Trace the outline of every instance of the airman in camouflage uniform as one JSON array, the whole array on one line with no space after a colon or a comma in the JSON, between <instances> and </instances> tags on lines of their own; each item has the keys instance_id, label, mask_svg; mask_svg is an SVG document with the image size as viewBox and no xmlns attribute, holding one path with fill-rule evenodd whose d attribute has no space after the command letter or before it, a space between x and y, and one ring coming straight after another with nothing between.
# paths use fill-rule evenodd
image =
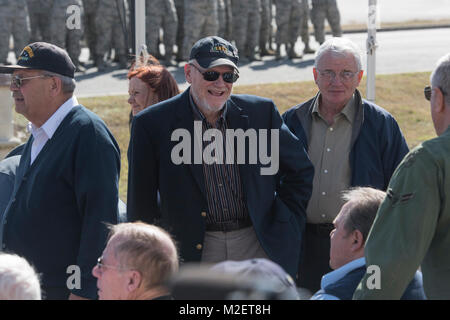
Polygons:
<instances>
[{"instance_id":1,"label":"airman in camouflage uniform","mask_svg":"<svg viewBox=\"0 0 450 320\"><path fill-rule=\"evenodd\" d=\"M55 0L51 10L51 43L62 48L66 49L75 66L80 69L79 58L81 51L81 41L83 34L83 8L81 0ZM72 5L77 6L79 11L68 11L71 13L67 13L67 9ZM76 17L72 15L80 13L80 16ZM79 26L76 25L77 21L78 18Z\"/></svg>"},{"instance_id":2,"label":"airman in camouflage uniform","mask_svg":"<svg viewBox=\"0 0 450 320\"><path fill-rule=\"evenodd\" d=\"M125 43L126 17L128 2L121 0L110 1L112 0L98 0L97 14L96 23L97 37L96 50L95 48L96 56L95 61L99 71L104 71L106 67L104 58L112 46L115 50L115 55L118 56L120 68L127 68L127 48Z\"/></svg>"},{"instance_id":3,"label":"airman in camouflage uniform","mask_svg":"<svg viewBox=\"0 0 450 320\"><path fill-rule=\"evenodd\" d=\"M17 57L19 56L23 48L29 43L30 33L27 5L26 0L0 0L0 64L6 64L10 46L9 45L10 36L12 34L14 41L14 50Z\"/></svg>"},{"instance_id":4,"label":"airman in camouflage uniform","mask_svg":"<svg viewBox=\"0 0 450 320\"><path fill-rule=\"evenodd\" d=\"M378 212L367 239L365 249L366 265L377 266L378 274L368 270L354 293L353 299L398 300L420 266L423 274L423 283L425 294L429 300L450 300L450 176L450 53L439 60L436 68L431 75L431 87L426 88L425 95L430 102L431 118L438 137L425 141L408 153L395 171L389 183L387 195ZM373 282L374 275L378 275L378 287L371 288L366 285Z\"/></svg>"},{"instance_id":5,"label":"airman in camouflage uniform","mask_svg":"<svg viewBox=\"0 0 450 320\"><path fill-rule=\"evenodd\" d=\"M163 37L165 50L165 54L164 58L168 64L172 64L173 48L176 40L176 36L178 21L174 0L146 0L146 28L148 48L149 53L158 58L163 58L158 56L158 46L159 42L160 28L163 28Z\"/></svg>"},{"instance_id":6,"label":"airman in camouflage uniform","mask_svg":"<svg viewBox=\"0 0 450 320\"><path fill-rule=\"evenodd\" d=\"M259 47L261 56L269 55L273 55L276 53L271 49L272 27L272 0L261 0L261 19L260 36Z\"/></svg>"},{"instance_id":7,"label":"airman in camouflage uniform","mask_svg":"<svg viewBox=\"0 0 450 320\"><path fill-rule=\"evenodd\" d=\"M177 51L176 60L178 61L182 61L183 57L182 56L182 52L184 33L184 0L175 0L174 2L175 4L178 22L177 26L176 43L177 47Z\"/></svg>"},{"instance_id":8,"label":"airman in camouflage uniform","mask_svg":"<svg viewBox=\"0 0 450 320\"><path fill-rule=\"evenodd\" d=\"M261 0L249 0L245 1L237 0L231 0L232 7L233 25L232 32L240 58L243 62L247 59L251 61L260 60L255 54L255 50L259 42L259 36L261 21Z\"/></svg>"},{"instance_id":9,"label":"airman in camouflage uniform","mask_svg":"<svg viewBox=\"0 0 450 320\"><path fill-rule=\"evenodd\" d=\"M183 48L182 52L183 60L187 61L189 58L190 50L195 42L204 37L217 35L219 27L218 18L218 0L184 0L184 33Z\"/></svg>"},{"instance_id":10,"label":"airman in camouflage uniform","mask_svg":"<svg viewBox=\"0 0 450 320\"><path fill-rule=\"evenodd\" d=\"M218 12L219 26L218 35L224 39L231 39L232 37L232 25L231 23L232 19L231 4L231 0L218 0Z\"/></svg>"},{"instance_id":11,"label":"airman in camouflage uniform","mask_svg":"<svg viewBox=\"0 0 450 320\"><path fill-rule=\"evenodd\" d=\"M84 14L84 33L87 45L89 49L90 55L90 59L96 60L95 59L96 34L96 28L95 23L97 15L97 10L98 0L83 0Z\"/></svg>"},{"instance_id":12,"label":"airman in camouflage uniform","mask_svg":"<svg viewBox=\"0 0 450 320\"><path fill-rule=\"evenodd\" d=\"M287 53L290 59L303 57L295 52L295 45L299 35L301 23L303 7L302 8L301 0L276 0L276 17L277 31L276 35L277 51L276 55L277 59L281 59L281 46L285 44Z\"/></svg>"},{"instance_id":13,"label":"airman in camouflage uniform","mask_svg":"<svg viewBox=\"0 0 450 320\"><path fill-rule=\"evenodd\" d=\"M332 31L333 37L338 37L342 36L342 31L340 23L340 14L337 5L336 0L312 0L311 19L314 26L314 30L316 41L322 44L325 40L325 33L324 29L325 17L329 24Z\"/></svg>"},{"instance_id":14,"label":"airman in camouflage uniform","mask_svg":"<svg viewBox=\"0 0 450 320\"><path fill-rule=\"evenodd\" d=\"M303 53L306 54L315 53L315 50L311 49L309 45L309 25L308 25L310 13L309 5L308 0L302 0L301 4L303 9L302 12L303 14L301 20L301 30L300 32L302 41L304 44L304 48Z\"/></svg>"},{"instance_id":15,"label":"airman in camouflage uniform","mask_svg":"<svg viewBox=\"0 0 450 320\"><path fill-rule=\"evenodd\" d=\"M51 41L50 18L51 9L53 5L53 0L27 0L28 9L30 24L31 34L30 38L30 42L35 42L40 41L49 42Z\"/></svg>"}]
</instances>

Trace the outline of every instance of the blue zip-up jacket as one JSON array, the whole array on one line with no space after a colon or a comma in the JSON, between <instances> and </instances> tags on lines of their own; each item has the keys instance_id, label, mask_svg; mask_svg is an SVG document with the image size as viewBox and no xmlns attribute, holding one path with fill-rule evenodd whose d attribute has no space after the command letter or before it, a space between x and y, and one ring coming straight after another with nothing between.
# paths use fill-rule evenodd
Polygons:
<instances>
[{"instance_id":1,"label":"blue zip-up jacket","mask_svg":"<svg viewBox=\"0 0 450 320\"><path fill-rule=\"evenodd\" d=\"M409 150L404 137L396 121L390 113L373 103L361 98L359 91L355 89L355 100L357 104L354 125L352 130L351 147L351 151L349 156L350 166L352 171L351 186L368 186L385 191L392 175L397 166ZM312 119L312 110L314 105L314 101L320 97L318 93L314 98L304 103L294 106L283 114L283 119L289 128L303 143L307 151Z\"/></svg>"}]
</instances>

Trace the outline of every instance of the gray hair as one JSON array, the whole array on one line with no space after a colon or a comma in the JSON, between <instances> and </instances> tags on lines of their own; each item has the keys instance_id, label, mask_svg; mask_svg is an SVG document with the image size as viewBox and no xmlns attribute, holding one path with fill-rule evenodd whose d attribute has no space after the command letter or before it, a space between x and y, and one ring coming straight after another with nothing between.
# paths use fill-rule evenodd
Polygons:
<instances>
[{"instance_id":1,"label":"gray hair","mask_svg":"<svg viewBox=\"0 0 450 320\"><path fill-rule=\"evenodd\" d=\"M39 278L32 266L27 261L27 260L19 256L12 254L8 254L0 253L0 300L41 300L41 292Z\"/></svg>"},{"instance_id":2,"label":"gray hair","mask_svg":"<svg viewBox=\"0 0 450 320\"><path fill-rule=\"evenodd\" d=\"M358 230L362 233L364 242L366 240L378 210L385 197L386 193L380 190L368 187L356 187L343 192L342 198L346 203L350 201L355 203L354 207L348 212L344 218L344 228L349 232L354 230Z\"/></svg>"},{"instance_id":3,"label":"gray hair","mask_svg":"<svg viewBox=\"0 0 450 320\"><path fill-rule=\"evenodd\" d=\"M47 71L44 71L43 74L44 75L52 77L57 77L61 80L62 84L62 92L67 94L72 93L74 92L76 87L76 83L75 79L62 75L55 73Z\"/></svg>"},{"instance_id":4,"label":"gray hair","mask_svg":"<svg viewBox=\"0 0 450 320\"><path fill-rule=\"evenodd\" d=\"M436 69L432 73L430 77L431 86L434 88L438 87L443 91L445 92L445 98L446 104L450 106L450 53L449 53L439 59L436 65Z\"/></svg>"},{"instance_id":5,"label":"gray hair","mask_svg":"<svg viewBox=\"0 0 450 320\"><path fill-rule=\"evenodd\" d=\"M117 237L117 243L114 248L115 255L122 268L132 268L140 272L142 276L143 288L149 290L153 288L164 284L173 274L177 272L179 267L178 252L174 241L168 232L159 227L140 222L124 223L109 226L110 231L109 238Z\"/></svg>"},{"instance_id":6,"label":"gray hair","mask_svg":"<svg viewBox=\"0 0 450 320\"><path fill-rule=\"evenodd\" d=\"M362 58L361 49L352 41L346 38L342 37L334 37L325 41L319 48L316 54L314 65L316 69L320 60L325 53L330 51L335 53L344 54L349 54L353 55L356 64L358 69L357 71L362 70Z\"/></svg>"}]
</instances>

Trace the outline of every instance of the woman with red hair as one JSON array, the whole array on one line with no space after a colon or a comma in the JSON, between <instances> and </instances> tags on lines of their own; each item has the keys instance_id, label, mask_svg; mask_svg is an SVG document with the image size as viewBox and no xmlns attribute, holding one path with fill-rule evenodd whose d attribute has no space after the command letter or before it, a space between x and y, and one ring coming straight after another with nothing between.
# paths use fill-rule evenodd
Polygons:
<instances>
[{"instance_id":1,"label":"woman with red hair","mask_svg":"<svg viewBox=\"0 0 450 320\"><path fill-rule=\"evenodd\" d=\"M180 93L177 83L173 76L164 66L160 64L156 58L150 56L148 62L136 64L132 66L128 74L129 84L129 97L128 102L131 106L130 123L132 118L141 111L150 106L161 101L168 99Z\"/></svg>"}]
</instances>

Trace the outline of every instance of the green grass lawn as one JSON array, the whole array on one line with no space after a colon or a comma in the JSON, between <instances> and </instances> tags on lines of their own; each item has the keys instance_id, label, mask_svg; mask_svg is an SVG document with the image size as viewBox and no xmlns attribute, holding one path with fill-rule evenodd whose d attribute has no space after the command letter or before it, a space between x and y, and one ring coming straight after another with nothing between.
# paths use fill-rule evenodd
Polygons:
<instances>
[{"instance_id":1,"label":"green grass lawn","mask_svg":"<svg viewBox=\"0 0 450 320\"><path fill-rule=\"evenodd\" d=\"M413 147L425 140L432 138L435 134L429 111L429 102L425 100L423 93L423 87L429 84L429 72L420 73L385 75L376 76L376 103L391 112L397 120L407 140L409 146ZM104 120L117 140L121 150L121 156L120 197L126 202L128 164L126 155L129 141L128 115L130 110L127 100L128 96L115 96L113 97L87 98L78 99L82 104L96 113ZM313 80L308 82L280 83L259 85L239 86L234 87L233 92L259 95L273 99L281 113L293 106L314 96L317 90ZM20 115L15 115L16 130L24 132L27 121ZM360 90L365 97L365 78L361 83Z\"/></svg>"}]
</instances>

